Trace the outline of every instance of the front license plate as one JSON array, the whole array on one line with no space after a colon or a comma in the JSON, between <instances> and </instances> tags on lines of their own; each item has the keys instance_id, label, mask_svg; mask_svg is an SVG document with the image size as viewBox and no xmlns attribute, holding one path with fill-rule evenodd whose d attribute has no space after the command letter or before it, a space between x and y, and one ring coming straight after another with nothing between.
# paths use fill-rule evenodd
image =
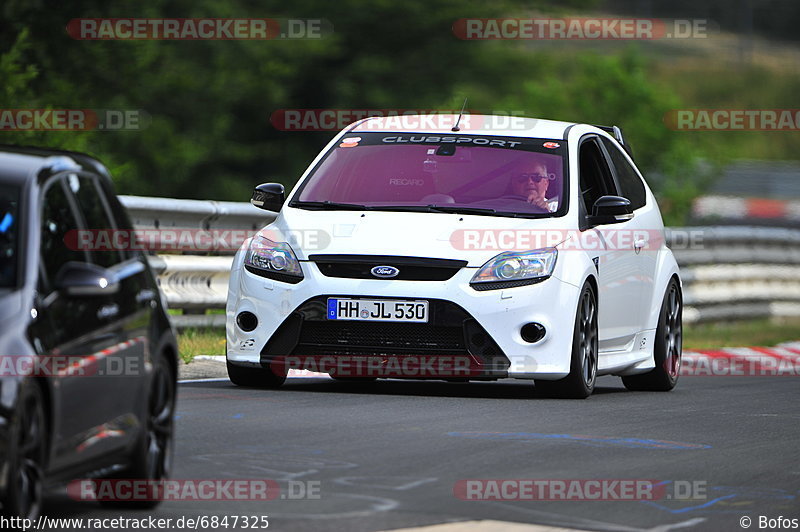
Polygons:
<instances>
[{"instance_id":1,"label":"front license plate","mask_svg":"<svg viewBox=\"0 0 800 532\"><path fill-rule=\"evenodd\" d=\"M411 322L424 323L428 322L428 302L419 300L378 300L360 299L328 298L327 303L327 319L332 320L386 321L397 322Z\"/></svg>"}]
</instances>

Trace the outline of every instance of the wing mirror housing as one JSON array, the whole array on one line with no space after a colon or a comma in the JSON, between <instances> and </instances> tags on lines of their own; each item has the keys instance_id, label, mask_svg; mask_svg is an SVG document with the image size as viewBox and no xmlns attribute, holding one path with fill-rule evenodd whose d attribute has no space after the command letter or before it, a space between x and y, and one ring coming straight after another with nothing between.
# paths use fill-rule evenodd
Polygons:
<instances>
[{"instance_id":1,"label":"wing mirror housing","mask_svg":"<svg viewBox=\"0 0 800 532\"><path fill-rule=\"evenodd\" d=\"M593 226L621 223L630 220L634 216L630 201L624 197L618 196L606 195L597 199L592 208L592 213L588 218L589 224Z\"/></svg>"},{"instance_id":2,"label":"wing mirror housing","mask_svg":"<svg viewBox=\"0 0 800 532\"><path fill-rule=\"evenodd\" d=\"M264 183L255 187L250 203L259 208L270 211L279 212L285 200L285 190L283 185L278 183Z\"/></svg>"},{"instance_id":3,"label":"wing mirror housing","mask_svg":"<svg viewBox=\"0 0 800 532\"><path fill-rule=\"evenodd\" d=\"M109 270L97 265L84 262L70 261L63 265L56 275L54 282L55 288L69 297L95 297L109 295L117 293L120 287L119 280L115 274Z\"/></svg>"}]
</instances>

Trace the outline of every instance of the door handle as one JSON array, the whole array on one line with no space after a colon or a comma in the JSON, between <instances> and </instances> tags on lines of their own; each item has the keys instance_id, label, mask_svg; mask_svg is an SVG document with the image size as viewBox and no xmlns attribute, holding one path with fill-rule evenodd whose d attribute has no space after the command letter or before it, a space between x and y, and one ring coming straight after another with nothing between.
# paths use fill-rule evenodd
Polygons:
<instances>
[{"instance_id":1,"label":"door handle","mask_svg":"<svg viewBox=\"0 0 800 532\"><path fill-rule=\"evenodd\" d=\"M155 292L150 289L144 289L137 293L136 298L137 303L148 303L155 299Z\"/></svg>"},{"instance_id":2,"label":"door handle","mask_svg":"<svg viewBox=\"0 0 800 532\"><path fill-rule=\"evenodd\" d=\"M635 250L636 254L638 254L647 243L647 240L643 239L638 239L634 241L633 246Z\"/></svg>"}]
</instances>

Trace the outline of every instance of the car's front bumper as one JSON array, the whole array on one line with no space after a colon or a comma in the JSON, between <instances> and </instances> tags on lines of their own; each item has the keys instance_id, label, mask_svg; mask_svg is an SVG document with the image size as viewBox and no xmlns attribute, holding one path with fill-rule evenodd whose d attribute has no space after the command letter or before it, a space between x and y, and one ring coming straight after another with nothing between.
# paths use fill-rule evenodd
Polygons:
<instances>
[{"instance_id":1,"label":"car's front bumper","mask_svg":"<svg viewBox=\"0 0 800 532\"><path fill-rule=\"evenodd\" d=\"M478 292L469 285L476 268L463 268L447 281L410 281L329 277L322 274L314 262L303 262L304 279L300 283L290 284L265 278L235 266L231 277L227 308L227 358L230 363L238 365L266 366L283 357L324 357L373 355L387 358L393 355L426 356L465 356L471 358L471 378L526 378L559 379L569 374L574 318L579 288L554 277L532 285ZM431 315L429 324L385 323L325 320L325 303L327 297L348 297L378 299L424 299L430 301ZM525 342L520 332L523 324L538 322L546 328L545 336L536 343ZM258 317L258 326L250 332L243 331L236 323L236 316L243 311L250 311Z\"/></svg>"}]
</instances>

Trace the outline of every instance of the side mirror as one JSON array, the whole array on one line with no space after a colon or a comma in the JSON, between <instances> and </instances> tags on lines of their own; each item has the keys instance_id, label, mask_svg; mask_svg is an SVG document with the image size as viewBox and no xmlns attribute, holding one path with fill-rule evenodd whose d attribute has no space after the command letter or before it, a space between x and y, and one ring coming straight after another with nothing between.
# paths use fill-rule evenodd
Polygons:
<instances>
[{"instance_id":1,"label":"side mirror","mask_svg":"<svg viewBox=\"0 0 800 532\"><path fill-rule=\"evenodd\" d=\"M285 190L283 185L278 183L264 183L255 187L250 203L255 206L265 210L279 212L285 200Z\"/></svg>"},{"instance_id":2,"label":"side mirror","mask_svg":"<svg viewBox=\"0 0 800 532\"><path fill-rule=\"evenodd\" d=\"M72 261L64 264L58 272L54 281L56 289L70 297L94 297L115 294L120 290L119 281L115 274L104 268L90 263Z\"/></svg>"},{"instance_id":3,"label":"side mirror","mask_svg":"<svg viewBox=\"0 0 800 532\"><path fill-rule=\"evenodd\" d=\"M624 197L607 195L597 199L592 208L592 213L588 218L589 224L593 226L619 223L624 222L633 218L633 213L630 201Z\"/></svg>"}]
</instances>

